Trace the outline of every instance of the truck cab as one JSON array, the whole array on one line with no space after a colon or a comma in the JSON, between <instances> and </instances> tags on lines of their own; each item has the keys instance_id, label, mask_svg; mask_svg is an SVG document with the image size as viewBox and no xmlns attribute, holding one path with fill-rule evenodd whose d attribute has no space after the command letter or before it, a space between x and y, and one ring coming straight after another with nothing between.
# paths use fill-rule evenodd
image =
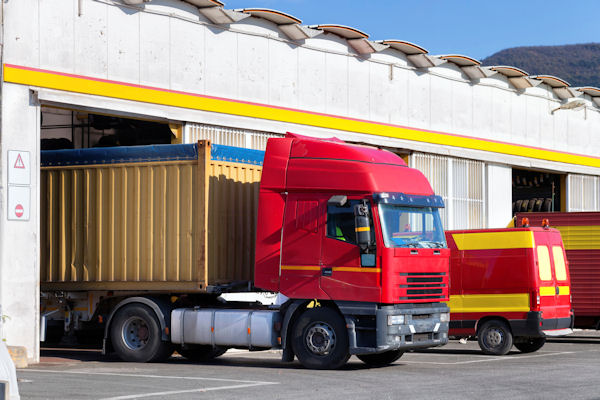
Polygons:
<instances>
[{"instance_id":1,"label":"truck cab","mask_svg":"<svg viewBox=\"0 0 600 400\"><path fill-rule=\"evenodd\" d=\"M348 328L349 353L365 357L392 352L399 354L408 349L437 346L447 343L447 309L444 303L448 297L448 259L449 255L438 210L444 203L434 192L421 172L407 167L401 158L389 152L366 146L350 145L334 139L320 140L289 134L285 139L270 139L266 151L259 198L255 275L255 285L262 289L281 293L290 299L289 303L302 309L289 323L296 326L304 313L315 313L305 306L313 298L318 305L339 314ZM328 326L318 340L332 340L333 326ZM291 350L297 355L306 352L300 340ZM310 327L311 321L300 322Z\"/></svg>"},{"instance_id":2,"label":"truck cab","mask_svg":"<svg viewBox=\"0 0 600 400\"><path fill-rule=\"evenodd\" d=\"M560 233L555 228L522 228L448 231L446 235L451 253L450 271L451 275L450 298L449 304L451 313L450 337L476 337L483 352L487 354L500 355L507 354L513 345L523 352L535 352L543 346L548 336L564 335L572 332L573 314L571 305L569 273L563 244Z\"/></svg>"}]
</instances>

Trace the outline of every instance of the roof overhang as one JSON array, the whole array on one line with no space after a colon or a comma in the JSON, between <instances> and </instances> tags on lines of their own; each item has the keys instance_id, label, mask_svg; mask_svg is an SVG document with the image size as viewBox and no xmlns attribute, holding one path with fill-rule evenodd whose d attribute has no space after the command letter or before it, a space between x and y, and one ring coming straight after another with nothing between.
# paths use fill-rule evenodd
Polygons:
<instances>
[{"instance_id":1,"label":"roof overhang","mask_svg":"<svg viewBox=\"0 0 600 400\"><path fill-rule=\"evenodd\" d=\"M539 80L551 87L552 91L556 94L556 96L563 100L579 96L582 94L570 87L570 84L566 81L560 78L554 76L548 75L538 75L530 77Z\"/></svg>"},{"instance_id":2,"label":"roof overhang","mask_svg":"<svg viewBox=\"0 0 600 400\"><path fill-rule=\"evenodd\" d=\"M489 69L507 77L508 81L517 89L522 90L536 86L542 83L540 80L535 80L529 77L529 74L525 71L516 67L512 66L490 66Z\"/></svg>"},{"instance_id":3,"label":"roof overhang","mask_svg":"<svg viewBox=\"0 0 600 400\"><path fill-rule=\"evenodd\" d=\"M389 47L388 45L368 40L369 35L355 28L342 25L330 24L322 24L320 25L311 26L308 28L317 29L326 32L335 34L346 39L349 45L359 54L369 54L381 51Z\"/></svg>"},{"instance_id":4,"label":"roof overhang","mask_svg":"<svg viewBox=\"0 0 600 400\"><path fill-rule=\"evenodd\" d=\"M497 72L486 67L481 67L481 62L473 58L462 55L452 54L450 55L445 55L437 56L441 59L456 65L472 80L477 79L485 78L495 74Z\"/></svg>"},{"instance_id":5,"label":"roof overhang","mask_svg":"<svg viewBox=\"0 0 600 400\"><path fill-rule=\"evenodd\" d=\"M580 92L584 93L590 96L593 102L599 107L600 107L600 88L596 87L579 87L574 89Z\"/></svg>"},{"instance_id":6,"label":"roof overhang","mask_svg":"<svg viewBox=\"0 0 600 400\"><path fill-rule=\"evenodd\" d=\"M302 21L298 18L286 13L275 10L263 8L244 8L246 9L234 10L236 11L251 15L254 17L265 19L276 24L281 31L289 38L293 40L302 40L316 36L322 33L322 31L316 29L312 29L301 25Z\"/></svg>"},{"instance_id":7,"label":"roof overhang","mask_svg":"<svg viewBox=\"0 0 600 400\"><path fill-rule=\"evenodd\" d=\"M221 2L209 0L189 0L199 7L199 11L214 24L229 24L237 22L246 18L250 17L250 14L233 10L224 9ZM209 3L213 4L209 6L203 6L198 4L205 4Z\"/></svg>"}]
</instances>

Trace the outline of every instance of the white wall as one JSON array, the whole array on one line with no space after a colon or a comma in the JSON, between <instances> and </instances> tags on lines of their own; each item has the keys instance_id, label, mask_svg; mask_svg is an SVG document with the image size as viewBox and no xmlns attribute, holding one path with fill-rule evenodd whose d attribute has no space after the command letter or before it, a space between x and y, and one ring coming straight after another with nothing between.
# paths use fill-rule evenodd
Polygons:
<instances>
[{"instance_id":1,"label":"white wall","mask_svg":"<svg viewBox=\"0 0 600 400\"><path fill-rule=\"evenodd\" d=\"M512 216L512 168L502 165L487 164L486 168L487 178L486 176L487 190L487 228L502 228L507 226Z\"/></svg>"},{"instance_id":2,"label":"white wall","mask_svg":"<svg viewBox=\"0 0 600 400\"><path fill-rule=\"evenodd\" d=\"M344 39L332 34L323 34L299 43L288 41L273 22L251 17L222 28L203 24L206 20L195 7L177 0L153 0L139 9L90 0L72 0L53 1L20 0L5 3L6 27L5 62L158 87L308 110L446 132L594 156L600 153L600 138L595 133L600 125L600 110L591 103L587 112L566 110L549 113L561 103L545 83L519 94L500 73L473 83L455 65L448 63L426 70L416 70L409 66L403 53L390 49L365 57L357 57Z\"/></svg>"},{"instance_id":3,"label":"white wall","mask_svg":"<svg viewBox=\"0 0 600 400\"><path fill-rule=\"evenodd\" d=\"M0 301L3 316L7 316L3 326L2 336L8 346L26 346L29 359L37 362L39 355L39 210L39 108L33 100L28 89L20 85L2 84L2 134L0 138L0 163L3 167L0 188L2 195L0 203L0 278ZM8 150L19 150L29 152L31 164L30 221L8 221L7 214L13 210L7 210L7 155Z\"/></svg>"}]
</instances>

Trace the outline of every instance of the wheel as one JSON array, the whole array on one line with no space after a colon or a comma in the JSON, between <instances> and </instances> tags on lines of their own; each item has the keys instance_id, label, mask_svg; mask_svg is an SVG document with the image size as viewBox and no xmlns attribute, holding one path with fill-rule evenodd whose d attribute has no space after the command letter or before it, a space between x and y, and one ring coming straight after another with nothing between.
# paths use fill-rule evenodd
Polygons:
<instances>
[{"instance_id":1,"label":"wheel","mask_svg":"<svg viewBox=\"0 0 600 400\"><path fill-rule=\"evenodd\" d=\"M198 362L204 361L208 361L218 357L224 354L227 350L227 348L218 346L213 348L213 346L209 345L198 345L184 348L178 347L177 352L188 360Z\"/></svg>"},{"instance_id":2,"label":"wheel","mask_svg":"<svg viewBox=\"0 0 600 400\"><path fill-rule=\"evenodd\" d=\"M477 336L479 345L481 349L485 354L494 355L506 355L510 350L513 343L513 338L510 329L506 323L500 320L489 320L484 323L478 331L478 335Z\"/></svg>"},{"instance_id":3,"label":"wheel","mask_svg":"<svg viewBox=\"0 0 600 400\"><path fill-rule=\"evenodd\" d=\"M142 362L154 362L167 360L173 352L173 347L171 343L162 341L160 324L153 310L147 306L140 304L129 304L120 309L115 316L110 328L112 345L119 357L125 361Z\"/></svg>"},{"instance_id":4,"label":"wheel","mask_svg":"<svg viewBox=\"0 0 600 400\"><path fill-rule=\"evenodd\" d=\"M402 356L404 352L400 350L394 350L381 353L377 354L373 354L357 355L359 359L369 366L378 367L389 365L397 360Z\"/></svg>"},{"instance_id":5,"label":"wheel","mask_svg":"<svg viewBox=\"0 0 600 400\"><path fill-rule=\"evenodd\" d=\"M349 343L345 322L342 316L332 309L325 307L318 307L305 310L296 321L292 330L292 347L301 364L307 368L316 369L336 369L345 364L350 357L348 349Z\"/></svg>"},{"instance_id":6,"label":"wheel","mask_svg":"<svg viewBox=\"0 0 600 400\"><path fill-rule=\"evenodd\" d=\"M543 347L546 341L546 337L528 337L524 338L516 338L514 345L519 350L524 353L534 352L538 350Z\"/></svg>"}]
</instances>

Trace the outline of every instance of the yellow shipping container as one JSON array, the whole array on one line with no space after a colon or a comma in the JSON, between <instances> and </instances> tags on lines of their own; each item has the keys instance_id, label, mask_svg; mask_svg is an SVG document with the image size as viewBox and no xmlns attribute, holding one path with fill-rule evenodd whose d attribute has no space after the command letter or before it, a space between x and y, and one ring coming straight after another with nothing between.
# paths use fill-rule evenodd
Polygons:
<instances>
[{"instance_id":1,"label":"yellow shipping container","mask_svg":"<svg viewBox=\"0 0 600 400\"><path fill-rule=\"evenodd\" d=\"M177 155L164 156L165 146L150 146L150 155L139 157L140 150L132 148L75 150L61 152L41 169L41 290L111 290L195 292L206 290L206 286L253 280L253 273L258 193L262 166L257 162L239 162L233 157L221 157L211 160L211 144L203 140L196 145L170 145ZM79 161L58 162L66 154L77 154ZM94 163L94 157L102 160L109 163ZM176 152L185 149L185 157ZM220 146L223 154L227 148Z\"/></svg>"}]
</instances>

